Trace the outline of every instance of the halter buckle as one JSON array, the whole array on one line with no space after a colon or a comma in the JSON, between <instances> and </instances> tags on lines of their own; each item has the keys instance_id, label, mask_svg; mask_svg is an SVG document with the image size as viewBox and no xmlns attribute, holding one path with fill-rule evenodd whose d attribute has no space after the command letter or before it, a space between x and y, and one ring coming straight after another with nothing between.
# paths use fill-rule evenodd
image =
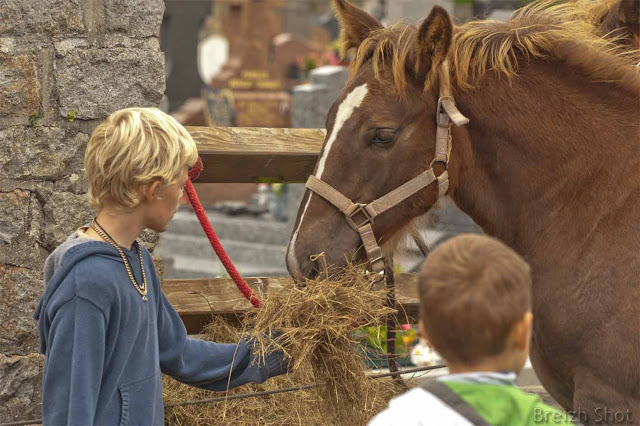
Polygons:
<instances>
[{"instance_id":1,"label":"halter buckle","mask_svg":"<svg viewBox=\"0 0 640 426\"><path fill-rule=\"evenodd\" d=\"M366 204L360 203L355 203L357 207L353 212L348 215L345 215L346 219L349 224L354 230L358 231L359 228L368 224L373 224L374 218L365 210ZM353 219L355 215L359 214L359 212L363 214L365 218L361 223L357 224Z\"/></svg>"}]
</instances>

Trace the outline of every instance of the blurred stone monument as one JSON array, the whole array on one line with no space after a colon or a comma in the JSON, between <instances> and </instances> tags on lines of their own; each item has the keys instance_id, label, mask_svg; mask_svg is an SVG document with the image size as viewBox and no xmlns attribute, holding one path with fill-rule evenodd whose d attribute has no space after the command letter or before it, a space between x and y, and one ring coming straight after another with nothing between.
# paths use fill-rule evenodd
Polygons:
<instances>
[{"instance_id":1,"label":"blurred stone monument","mask_svg":"<svg viewBox=\"0 0 640 426\"><path fill-rule=\"evenodd\" d=\"M199 96L203 83L199 76L197 59L198 35L199 29L211 9L211 3L204 1L174 0L164 0L165 8L161 31L161 48L165 55L166 93L168 100L168 111L174 111L181 107L187 99Z\"/></svg>"}]
</instances>

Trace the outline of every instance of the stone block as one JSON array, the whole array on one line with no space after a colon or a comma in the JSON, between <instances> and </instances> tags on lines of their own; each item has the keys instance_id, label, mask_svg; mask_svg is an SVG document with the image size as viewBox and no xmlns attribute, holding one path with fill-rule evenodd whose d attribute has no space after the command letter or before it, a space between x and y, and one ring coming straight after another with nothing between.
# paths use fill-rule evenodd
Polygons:
<instances>
[{"instance_id":1,"label":"stone block","mask_svg":"<svg viewBox=\"0 0 640 426\"><path fill-rule=\"evenodd\" d=\"M2 214L0 218L0 263L10 264L15 266L28 267L41 266L48 254L43 248L41 243L43 232L43 226L44 218L41 206L35 193L20 189L15 189L9 192L0 192L0 210Z\"/></svg>"},{"instance_id":2,"label":"stone block","mask_svg":"<svg viewBox=\"0 0 640 426\"><path fill-rule=\"evenodd\" d=\"M0 17L0 35L25 36L43 35L58 38L84 34L85 30L82 9L78 0L40 0L36 1L14 0L0 0L0 9L2 13Z\"/></svg>"},{"instance_id":3,"label":"stone block","mask_svg":"<svg viewBox=\"0 0 640 426\"><path fill-rule=\"evenodd\" d=\"M147 229L142 232L138 239L145 248L153 255L155 248L158 243L160 239L160 233Z\"/></svg>"},{"instance_id":4,"label":"stone block","mask_svg":"<svg viewBox=\"0 0 640 426\"><path fill-rule=\"evenodd\" d=\"M25 233L30 204L30 195L28 191L16 190L8 193L0 193L0 209L3 213L0 217L0 245L13 243L19 236Z\"/></svg>"},{"instance_id":5,"label":"stone block","mask_svg":"<svg viewBox=\"0 0 640 426\"><path fill-rule=\"evenodd\" d=\"M151 37L158 36L163 16L164 8L164 4L162 0L109 0L104 2L106 17L106 27L108 31L115 32L121 32L133 37Z\"/></svg>"},{"instance_id":6,"label":"stone block","mask_svg":"<svg viewBox=\"0 0 640 426\"><path fill-rule=\"evenodd\" d=\"M0 37L0 53L6 53L13 52L16 48L16 41L14 38L8 37Z\"/></svg>"},{"instance_id":7,"label":"stone block","mask_svg":"<svg viewBox=\"0 0 640 426\"><path fill-rule=\"evenodd\" d=\"M52 250L66 240L67 237L79 227L90 222L95 214L89 203L87 196L63 192L54 192L48 199L44 205L44 219L45 223L44 234L44 245L47 249Z\"/></svg>"},{"instance_id":8,"label":"stone block","mask_svg":"<svg viewBox=\"0 0 640 426\"><path fill-rule=\"evenodd\" d=\"M304 85L296 86L293 91L292 107L292 126L296 128L324 128L325 124L327 107L324 106L328 103L328 90L325 85L309 84Z\"/></svg>"},{"instance_id":9,"label":"stone block","mask_svg":"<svg viewBox=\"0 0 640 426\"><path fill-rule=\"evenodd\" d=\"M69 164L77 157L82 157L89 136L82 133L73 134L72 131L54 127L46 127L38 126L30 128L26 128L19 126L15 126L0 130L0 140L4 141L0 147L0 176L15 179L39 179L56 180L64 176Z\"/></svg>"},{"instance_id":10,"label":"stone block","mask_svg":"<svg viewBox=\"0 0 640 426\"><path fill-rule=\"evenodd\" d=\"M330 104L325 106L328 110L331 105L336 99L342 90L348 79L349 75L349 69L345 66L323 66L315 69L310 72L310 80L311 84L326 85L328 94Z\"/></svg>"},{"instance_id":11,"label":"stone block","mask_svg":"<svg viewBox=\"0 0 640 426\"><path fill-rule=\"evenodd\" d=\"M10 179L0 179L0 192L6 193L19 190L34 192L40 194L41 198L45 198L54 190L54 186L53 182L41 181Z\"/></svg>"},{"instance_id":12,"label":"stone block","mask_svg":"<svg viewBox=\"0 0 640 426\"><path fill-rule=\"evenodd\" d=\"M41 417L41 387L42 369L44 357L38 354L30 354L26 356L8 356L0 353L0 422L11 422L25 420L37 419Z\"/></svg>"},{"instance_id":13,"label":"stone block","mask_svg":"<svg viewBox=\"0 0 640 426\"><path fill-rule=\"evenodd\" d=\"M294 88L292 121L293 127L302 128L324 128L328 111L341 92L348 78L349 73L347 67L341 66L323 66L311 71L309 84L301 85Z\"/></svg>"},{"instance_id":14,"label":"stone block","mask_svg":"<svg viewBox=\"0 0 640 426\"><path fill-rule=\"evenodd\" d=\"M75 49L57 53L55 64L55 74L60 112L63 117L73 114L76 119L102 119L117 110L128 107L155 107L160 103L165 87L163 54L159 50L151 50L119 48L109 49Z\"/></svg>"},{"instance_id":15,"label":"stone block","mask_svg":"<svg viewBox=\"0 0 640 426\"><path fill-rule=\"evenodd\" d=\"M0 352L8 355L25 354L38 351L37 324L32 315L43 292L42 278L41 273L33 271L29 269L0 264L0 298L3 302L0 306L0 322L3 326L3 331L0 337Z\"/></svg>"},{"instance_id":16,"label":"stone block","mask_svg":"<svg viewBox=\"0 0 640 426\"><path fill-rule=\"evenodd\" d=\"M26 54L20 54L12 55L5 53L0 53L0 115L22 116L27 117L38 112L40 104L39 90L40 86L37 76L37 61L34 56Z\"/></svg>"},{"instance_id":17,"label":"stone block","mask_svg":"<svg viewBox=\"0 0 640 426\"><path fill-rule=\"evenodd\" d=\"M74 194L81 195L86 194L88 190L88 178L84 172L80 172L76 173L72 173L55 182L54 190L60 192L69 192Z\"/></svg>"},{"instance_id":18,"label":"stone block","mask_svg":"<svg viewBox=\"0 0 640 426\"><path fill-rule=\"evenodd\" d=\"M107 33L101 39L100 48L115 48L138 49L148 51L156 51L160 50L158 38L136 38L125 36L119 33ZM76 50L84 50L95 47L88 39L82 38L72 38L53 42L53 46L58 57L66 56ZM3 41L0 37L0 52L3 47Z\"/></svg>"}]
</instances>

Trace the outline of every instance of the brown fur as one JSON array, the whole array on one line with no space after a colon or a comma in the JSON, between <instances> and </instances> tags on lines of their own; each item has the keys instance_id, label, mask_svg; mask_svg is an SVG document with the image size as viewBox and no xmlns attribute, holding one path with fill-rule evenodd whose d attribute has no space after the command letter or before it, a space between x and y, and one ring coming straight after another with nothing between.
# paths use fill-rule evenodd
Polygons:
<instances>
[{"instance_id":1,"label":"brown fur","mask_svg":"<svg viewBox=\"0 0 640 426\"><path fill-rule=\"evenodd\" d=\"M448 55L453 64L455 100L460 110L471 120L467 126L453 129L449 196L487 232L514 248L532 266L534 327L531 360L544 386L566 409L582 409L594 423L597 408L633 412L634 423L640 421L640 332L640 225L640 77L628 59L627 54L615 39L597 40L596 25L585 23L587 15L547 3L533 5L516 14L513 23L469 23L455 30ZM436 76L415 73L418 28L403 25L373 32L360 46L350 81L330 111L327 122L328 135L334 126L337 107L354 87L367 83L368 96L341 130L326 163L323 180L356 202L367 203L393 190L428 168L434 153L436 128L434 120L438 92L427 83ZM338 265L363 259L360 239L337 209L317 195L306 194L302 206L309 202L304 221L300 224L295 256L301 275L314 276L314 266L307 256L325 251L328 263ZM438 196L433 184L377 218L372 228L382 242L388 241L415 218L427 212ZM370 142L378 128L393 129L394 142L381 146ZM421 25L437 25L436 31L446 33L442 20L427 20ZM431 52L446 50L446 41L437 38ZM343 18L343 25L359 25Z\"/></svg>"}]
</instances>

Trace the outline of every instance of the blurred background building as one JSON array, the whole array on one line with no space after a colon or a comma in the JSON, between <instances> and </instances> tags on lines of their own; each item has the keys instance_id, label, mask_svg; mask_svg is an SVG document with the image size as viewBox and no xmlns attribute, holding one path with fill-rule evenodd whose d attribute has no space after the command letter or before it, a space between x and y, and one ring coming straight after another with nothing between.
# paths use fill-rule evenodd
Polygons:
<instances>
[{"instance_id":1,"label":"blurred background building","mask_svg":"<svg viewBox=\"0 0 640 426\"><path fill-rule=\"evenodd\" d=\"M332 12L330 0L165 0L165 13L161 31L161 47L165 54L166 92L162 107L184 125L200 126L279 127L323 127L328 109L347 79L347 64L338 57L339 25ZM286 275L285 260L286 247L304 189L303 185L231 184L195 184L196 188L226 249L243 275ZM189 206L184 206L177 214L155 253L165 258L167 278L208 277L224 275L225 271L217 260ZM507 19L512 11L522 4L521 0L351 0L387 25L401 20L418 24L436 4L443 6L458 24L473 18ZM424 238L432 245L460 232L479 232L479 228L449 201L445 200L425 222ZM411 247L398 262L404 270L416 269L422 260Z\"/></svg>"}]
</instances>

